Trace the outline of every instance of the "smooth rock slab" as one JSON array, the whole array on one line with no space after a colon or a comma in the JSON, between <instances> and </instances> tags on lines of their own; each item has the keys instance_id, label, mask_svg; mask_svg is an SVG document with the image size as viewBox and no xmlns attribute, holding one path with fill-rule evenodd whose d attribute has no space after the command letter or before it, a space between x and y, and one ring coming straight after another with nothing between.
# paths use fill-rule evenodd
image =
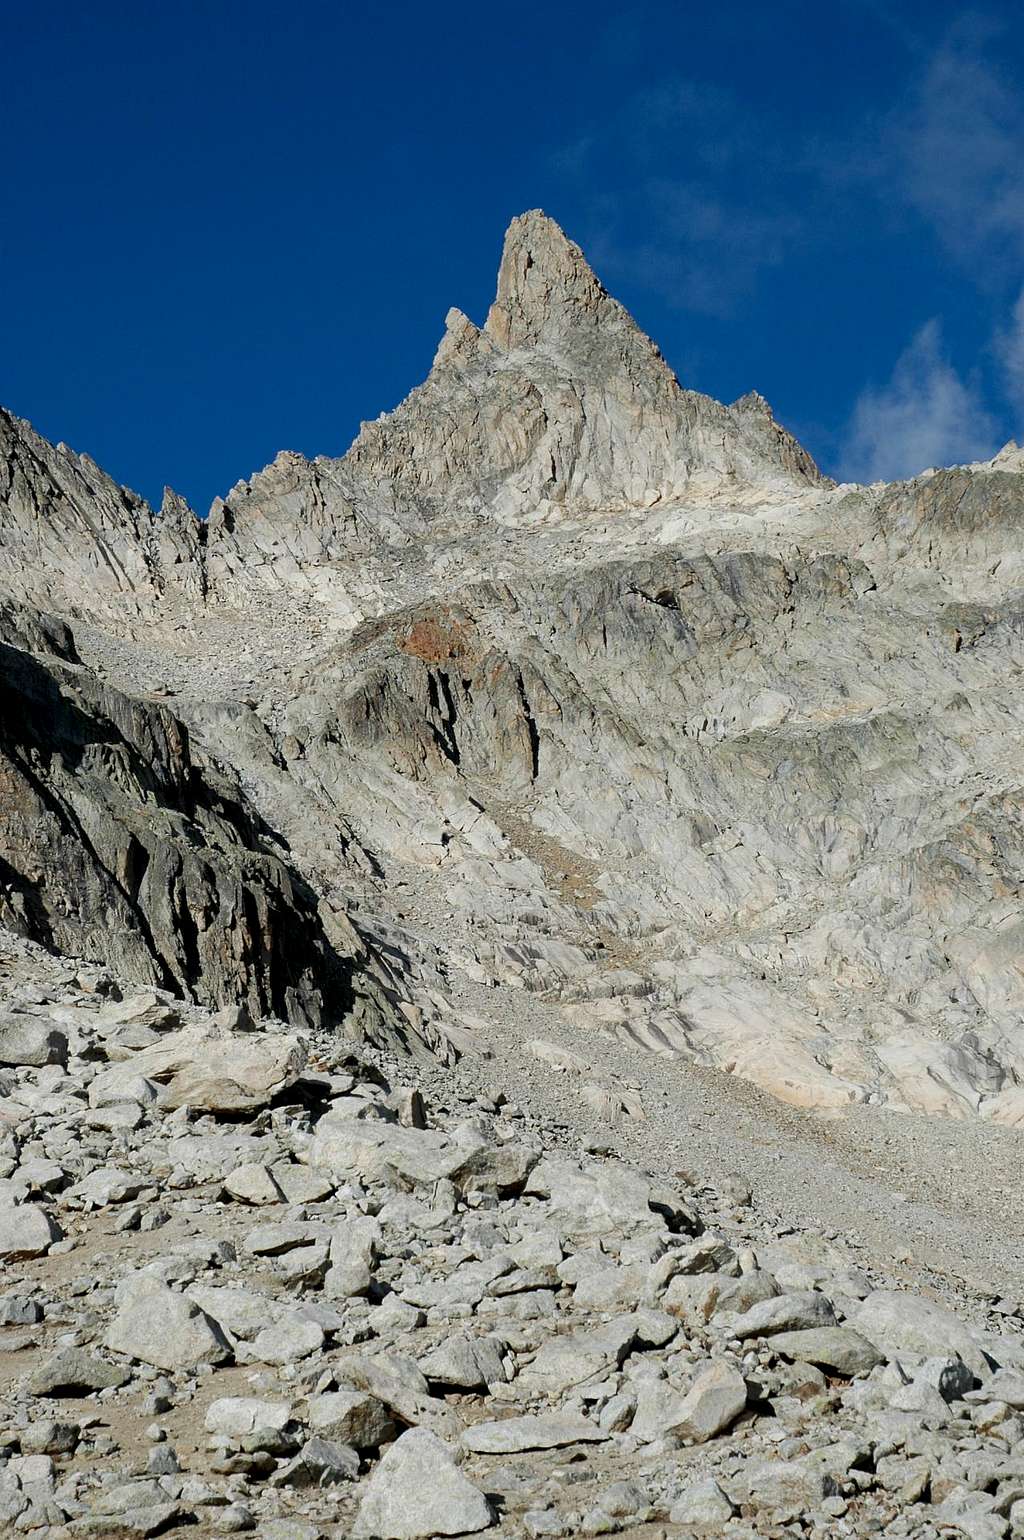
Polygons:
<instances>
[{"instance_id":1,"label":"smooth rock slab","mask_svg":"<svg viewBox=\"0 0 1024 1540\"><path fill-rule=\"evenodd\" d=\"M860 1333L846 1327L822 1327L779 1333L773 1336L771 1346L774 1351L786 1358L806 1363L847 1376L853 1376L865 1373L884 1361L884 1355Z\"/></svg>"},{"instance_id":2,"label":"smooth rock slab","mask_svg":"<svg viewBox=\"0 0 1024 1540\"><path fill-rule=\"evenodd\" d=\"M545 1450L580 1443L602 1442L610 1435L580 1415L528 1416L481 1422L466 1430L462 1437L464 1447L476 1453L493 1454L511 1454L531 1450Z\"/></svg>"},{"instance_id":3,"label":"smooth rock slab","mask_svg":"<svg viewBox=\"0 0 1024 1540\"><path fill-rule=\"evenodd\" d=\"M351 1532L355 1540L427 1540L431 1537L476 1533L492 1525L494 1517L489 1501L459 1472L449 1447L427 1429L413 1428L404 1433L387 1451L369 1481Z\"/></svg>"}]
</instances>

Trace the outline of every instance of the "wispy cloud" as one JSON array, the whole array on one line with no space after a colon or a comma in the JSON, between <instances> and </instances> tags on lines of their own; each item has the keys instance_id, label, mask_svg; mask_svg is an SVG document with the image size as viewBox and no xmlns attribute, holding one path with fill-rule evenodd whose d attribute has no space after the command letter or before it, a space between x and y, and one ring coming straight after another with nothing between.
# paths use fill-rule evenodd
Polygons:
<instances>
[{"instance_id":1,"label":"wispy cloud","mask_svg":"<svg viewBox=\"0 0 1024 1540\"><path fill-rule=\"evenodd\" d=\"M808 230L808 216L793 203L783 207L774 192L780 176L792 174L792 158L786 156L781 126L760 124L730 90L678 76L638 91L609 117L601 134L593 134L562 147L551 159L560 171L603 187L586 243L605 274L642 283L675 307L725 318L752 288L760 270L778 265ZM665 176L666 145L678 147L679 175Z\"/></svg>"},{"instance_id":2,"label":"wispy cloud","mask_svg":"<svg viewBox=\"0 0 1024 1540\"><path fill-rule=\"evenodd\" d=\"M970 265L973 279L999 283L1024 254L1024 102L1003 76L990 48L1003 28L990 17L972 11L963 15L924 62L906 104L894 113L886 132L893 162L883 168L886 177L896 176L912 206L929 221L951 255Z\"/></svg>"},{"instance_id":3,"label":"wispy cloud","mask_svg":"<svg viewBox=\"0 0 1024 1540\"><path fill-rule=\"evenodd\" d=\"M940 321L933 318L919 331L895 365L891 378L883 387L867 387L857 400L841 455L841 474L844 479L866 482L907 478L931 467L968 462L989 457L998 446L998 431L973 382L963 380L947 357L942 342Z\"/></svg>"},{"instance_id":4,"label":"wispy cloud","mask_svg":"<svg viewBox=\"0 0 1024 1540\"><path fill-rule=\"evenodd\" d=\"M1024 364L1024 289L1022 289L1013 307L1009 322L997 335L995 349L1004 374L1006 392L1015 409L1018 436L1024 436Z\"/></svg>"}]
</instances>

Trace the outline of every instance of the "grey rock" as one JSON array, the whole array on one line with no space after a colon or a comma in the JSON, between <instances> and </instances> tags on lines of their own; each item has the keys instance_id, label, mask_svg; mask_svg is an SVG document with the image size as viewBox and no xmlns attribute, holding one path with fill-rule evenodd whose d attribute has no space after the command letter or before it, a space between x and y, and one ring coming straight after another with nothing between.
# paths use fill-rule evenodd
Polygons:
<instances>
[{"instance_id":1,"label":"grey rock","mask_svg":"<svg viewBox=\"0 0 1024 1540\"><path fill-rule=\"evenodd\" d=\"M736 1512L736 1508L714 1477L709 1476L686 1487L673 1501L669 1514L670 1522L691 1529L718 1533L720 1526L728 1522Z\"/></svg>"},{"instance_id":2,"label":"grey rock","mask_svg":"<svg viewBox=\"0 0 1024 1540\"><path fill-rule=\"evenodd\" d=\"M208 1432L225 1435L233 1440L252 1439L266 1433L275 1439L292 1423L292 1408L290 1403L254 1397L227 1397L215 1400L207 1407L203 1424Z\"/></svg>"},{"instance_id":3,"label":"grey rock","mask_svg":"<svg viewBox=\"0 0 1024 1540\"><path fill-rule=\"evenodd\" d=\"M104 1345L111 1350L168 1370L191 1369L202 1363L217 1364L231 1357L231 1347L218 1325L189 1298L175 1292L158 1281L139 1274L133 1279L104 1335Z\"/></svg>"},{"instance_id":4,"label":"grey rock","mask_svg":"<svg viewBox=\"0 0 1024 1540\"><path fill-rule=\"evenodd\" d=\"M491 1454L512 1454L530 1450L552 1449L580 1443L597 1443L607 1438L608 1434L583 1417L567 1415L526 1416L479 1423L466 1430L462 1437L464 1447L476 1453Z\"/></svg>"},{"instance_id":5,"label":"grey rock","mask_svg":"<svg viewBox=\"0 0 1024 1540\"><path fill-rule=\"evenodd\" d=\"M878 1364L884 1361L884 1356L865 1338L857 1332L845 1327L820 1327L800 1330L775 1333L772 1337L772 1350L785 1357L805 1362L849 1376L867 1373Z\"/></svg>"},{"instance_id":6,"label":"grey rock","mask_svg":"<svg viewBox=\"0 0 1024 1540\"><path fill-rule=\"evenodd\" d=\"M395 1438L396 1424L385 1406L375 1397L362 1392L341 1390L323 1393L310 1399L307 1411L307 1419L311 1430L322 1437L352 1446L358 1450L373 1450Z\"/></svg>"},{"instance_id":7,"label":"grey rock","mask_svg":"<svg viewBox=\"0 0 1024 1540\"><path fill-rule=\"evenodd\" d=\"M351 1531L356 1540L378 1537L382 1540L425 1540L429 1537L475 1533L491 1526L494 1516L487 1498L461 1474L448 1447L435 1435L421 1427L407 1430L387 1451L368 1482Z\"/></svg>"},{"instance_id":8,"label":"grey rock","mask_svg":"<svg viewBox=\"0 0 1024 1540\"><path fill-rule=\"evenodd\" d=\"M670 1437L694 1443L704 1443L730 1427L745 1409L747 1402L747 1389L743 1377L734 1366L718 1360L699 1372L681 1403L676 1417L665 1431Z\"/></svg>"},{"instance_id":9,"label":"grey rock","mask_svg":"<svg viewBox=\"0 0 1024 1540\"><path fill-rule=\"evenodd\" d=\"M36 1205L26 1203L13 1207L0 1204L0 1259L11 1262L45 1255L51 1246L62 1239L63 1231L46 1210Z\"/></svg>"},{"instance_id":10,"label":"grey rock","mask_svg":"<svg viewBox=\"0 0 1024 1540\"><path fill-rule=\"evenodd\" d=\"M40 1067L52 1064L67 1065L68 1043L65 1033L50 1023L36 1018L8 1015L0 1018L0 1065Z\"/></svg>"},{"instance_id":11,"label":"grey rock","mask_svg":"<svg viewBox=\"0 0 1024 1540\"><path fill-rule=\"evenodd\" d=\"M293 1319L282 1319L258 1333L252 1342L251 1355L253 1359L271 1364L283 1365L295 1363L319 1351L324 1344L324 1330L315 1321Z\"/></svg>"},{"instance_id":12,"label":"grey rock","mask_svg":"<svg viewBox=\"0 0 1024 1540\"><path fill-rule=\"evenodd\" d=\"M320 1488L358 1479L360 1460L357 1451L348 1445L317 1436L307 1440L297 1455L273 1476L272 1485Z\"/></svg>"},{"instance_id":13,"label":"grey rock","mask_svg":"<svg viewBox=\"0 0 1024 1540\"><path fill-rule=\"evenodd\" d=\"M32 1395L57 1397L73 1396L123 1385L129 1377L125 1370L98 1357L81 1348L70 1347L59 1350L29 1376L28 1389Z\"/></svg>"},{"instance_id":14,"label":"grey rock","mask_svg":"<svg viewBox=\"0 0 1024 1540\"><path fill-rule=\"evenodd\" d=\"M821 1293L810 1292L806 1293L780 1295L755 1304L728 1325L729 1335L742 1339L757 1336L767 1336L782 1332L802 1331L837 1326L835 1313L830 1301Z\"/></svg>"},{"instance_id":15,"label":"grey rock","mask_svg":"<svg viewBox=\"0 0 1024 1540\"><path fill-rule=\"evenodd\" d=\"M942 1305L923 1297L892 1290L877 1290L870 1293L846 1322L850 1327L861 1332L885 1351L895 1355L904 1352L923 1357L944 1356L955 1352L976 1375L984 1376L989 1367L983 1351L981 1334Z\"/></svg>"}]
</instances>

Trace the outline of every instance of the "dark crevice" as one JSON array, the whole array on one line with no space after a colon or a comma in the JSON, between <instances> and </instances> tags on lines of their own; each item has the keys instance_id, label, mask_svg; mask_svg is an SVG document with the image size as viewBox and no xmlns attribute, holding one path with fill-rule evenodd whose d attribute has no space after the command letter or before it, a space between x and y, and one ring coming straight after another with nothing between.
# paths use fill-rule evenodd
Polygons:
<instances>
[{"instance_id":1,"label":"dark crevice","mask_svg":"<svg viewBox=\"0 0 1024 1540\"><path fill-rule=\"evenodd\" d=\"M517 691L527 731L531 760L531 779L537 781L539 773L539 761L540 739L538 728L530 706L521 671L517 671L516 676Z\"/></svg>"},{"instance_id":2,"label":"dark crevice","mask_svg":"<svg viewBox=\"0 0 1024 1540\"><path fill-rule=\"evenodd\" d=\"M435 672L428 673L428 696L430 707L438 720L431 723L432 734L439 749L455 767L459 766L461 757L455 730L458 714L448 674L442 671Z\"/></svg>"}]
</instances>

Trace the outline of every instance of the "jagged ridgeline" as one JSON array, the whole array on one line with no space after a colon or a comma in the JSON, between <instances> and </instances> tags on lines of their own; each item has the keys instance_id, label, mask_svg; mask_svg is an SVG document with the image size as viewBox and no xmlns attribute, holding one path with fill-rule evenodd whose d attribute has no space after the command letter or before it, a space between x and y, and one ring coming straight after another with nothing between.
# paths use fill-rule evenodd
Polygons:
<instances>
[{"instance_id":1,"label":"jagged ridgeline","mask_svg":"<svg viewBox=\"0 0 1024 1540\"><path fill-rule=\"evenodd\" d=\"M510 224L491 308L482 327L452 309L428 379L335 459L283 454L199 518L170 490L158 514L82 457L0 412L0 594L3 598L0 920L32 939L216 1005L237 1001L294 1023L323 1022L451 1055L481 1027L551 1018L751 1080L792 1104L836 1108L866 1102L1016 1123L1024 1119L1021 945L1022 792L1020 451L889 487L834 487L754 392L728 407L687 389L551 219L533 211Z\"/></svg>"}]
</instances>

